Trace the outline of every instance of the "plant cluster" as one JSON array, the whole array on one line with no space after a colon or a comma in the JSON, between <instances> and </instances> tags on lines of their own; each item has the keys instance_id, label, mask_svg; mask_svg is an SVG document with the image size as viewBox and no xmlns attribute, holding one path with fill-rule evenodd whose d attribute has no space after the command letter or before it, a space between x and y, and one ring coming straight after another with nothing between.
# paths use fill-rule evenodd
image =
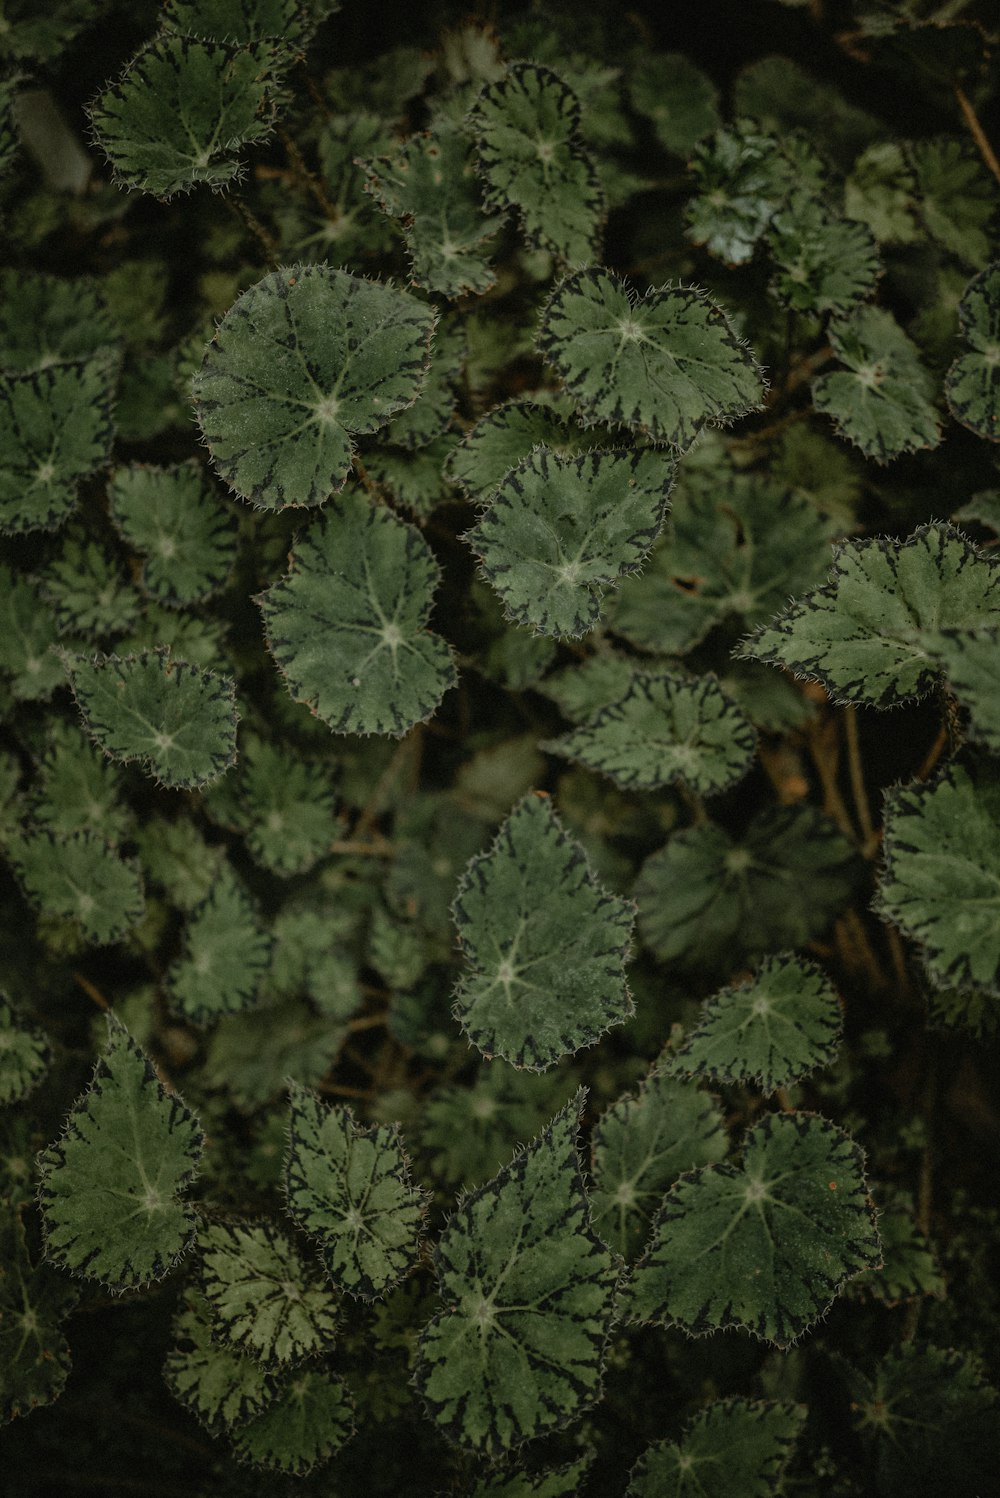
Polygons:
<instances>
[{"instance_id":1,"label":"plant cluster","mask_svg":"<svg viewBox=\"0 0 1000 1498\"><path fill-rule=\"evenodd\" d=\"M372 9L333 0L5 0L0 14L0 1078L0 1468L9 1498L64 1491L432 1498L881 1498L985 1495L1000 1462L996 1044L1000 1023L1000 165L989 135L999 107L994 7L972 0L712 0L699 17L555 4Z\"/></svg>"}]
</instances>

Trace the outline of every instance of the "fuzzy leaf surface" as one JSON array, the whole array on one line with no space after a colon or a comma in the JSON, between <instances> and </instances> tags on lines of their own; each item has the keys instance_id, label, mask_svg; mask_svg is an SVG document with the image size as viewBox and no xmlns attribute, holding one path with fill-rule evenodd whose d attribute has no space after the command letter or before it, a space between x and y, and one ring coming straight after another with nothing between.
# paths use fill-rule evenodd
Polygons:
<instances>
[{"instance_id":1,"label":"fuzzy leaf surface","mask_svg":"<svg viewBox=\"0 0 1000 1498\"><path fill-rule=\"evenodd\" d=\"M123 764L139 760L145 770L166 786L190 789L211 782L232 766L236 757L236 730L235 685L232 679L171 658L168 650L155 650L132 656L63 656L64 663L78 707L89 731L108 755Z\"/></svg>"},{"instance_id":2,"label":"fuzzy leaf surface","mask_svg":"<svg viewBox=\"0 0 1000 1498\"><path fill-rule=\"evenodd\" d=\"M719 259L732 266L748 262L776 213L786 204L795 187L814 194L822 185L824 167L813 149L800 136L784 131L781 138L763 133L754 121L739 120L697 144L689 166L699 190L687 203L687 236Z\"/></svg>"},{"instance_id":3,"label":"fuzzy leaf surface","mask_svg":"<svg viewBox=\"0 0 1000 1498\"><path fill-rule=\"evenodd\" d=\"M482 1479L469 1490L467 1498L575 1498L583 1491L587 1472L592 1460L592 1456L587 1455L558 1468L538 1472L502 1471Z\"/></svg>"},{"instance_id":4,"label":"fuzzy leaf surface","mask_svg":"<svg viewBox=\"0 0 1000 1498\"><path fill-rule=\"evenodd\" d=\"M174 1342L164 1363L164 1377L171 1392L214 1435L241 1424L261 1411L277 1392L276 1379L256 1361L222 1345L212 1337L211 1316L205 1299L190 1285L185 1291L172 1327Z\"/></svg>"},{"instance_id":5,"label":"fuzzy leaf surface","mask_svg":"<svg viewBox=\"0 0 1000 1498\"><path fill-rule=\"evenodd\" d=\"M864 456L882 464L905 453L936 447L941 437L941 420L933 403L934 381L920 360L917 348L887 310L862 305L847 317L829 324L828 332L830 344L844 368L818 377L811 386L814 408L830 416L839 434L859 448Z\"/></svg>"},{"instance_id":6,"label":"fuzzy leaf surface","mask_svg":"<svg viewBox=\"0 0 1000 1498\"><path fill-rule=\"evenodd\" d=\"M862 1152L847 1134L819 1115L769 1114L744 1137L741 1163L709 1166L686 1175L668 1192L655 1224L652 1242L634 1271L627 1311L631 1320L678 1326L693 1335L738 1326L779 1347L788 1347L825 1312L847 1279L881 1262L880 1245L864 1177Z\"/></svg>"},{"instance_id":7,"label":"fuzzy leaf surface","mask_svg":"<svg viewBox=\"0 0 1000 1498\"><path fill-rule=\"evenodd\" d=\"M476 423L454 451L448 462L448 472L475 504L486 504L494 497L505 477L514 469L522 466L538 447L543 447L563 457L573 456L602 443L603 434L570 422L555 408L525 400L514 399L494 409Z\"/></svg>"},{"instance_id":8,"label":"fuzzy leaf surface","mask_svg":"<svg viewBox=\"0 0 1000 1498\"><path fill-rule=\"evenodd\" d=\"M950 367L945 384L945 392L950 410L956 419L978 435L993 441L1000 441L1000 260L989 266L968 285L958 307L961 331L970 351L959 356Z\"/></svg>"},{"instance_id":9,"label":"fuzzy leaf surface","mask_svg":"<svg viewBox=\"0 0 1000 1498\"><path fill-rule=\"evenodd\" d=\"M219 590L230 576L236 557L235 523L207 485L200 465L193 460L167 468L136 464L117 469L108 490L112 516L123 537L144 557L142 584L148 595L169 606L180 606L201 601Z\"/></svg>"},{"instance_id":10,"label":"fuzzy leaf surface","mask_svg":"<svg viewBox=\"0 0 1000 1498\"><path fill-rule=\"evenodd\" d=\"M767 245L776 269L769 286L779 304L795 312L816 316L846 313L873 294L882 269L873 235L863 224L832 214L822 203L808 193L796 193L772 221L767 236Z\"/></svg>"},{"instance_id":11,"label":"fuzzy leaf surface","mask_svg":"<svg viewBox=\"0 0 1000 1498\"><path fill-rule=\"evenodd\" d=\"M653 450L626 452L604 451L568 458L540 447L503 479L487 512L465 539L480 557L483 571L501 598L508 616L542 634L573 638L587 632L599 619L603 590L640 566L662 523L673 478L674 462Z\"/></svg>"},{"instance_id":12,"label":"fuzzy leaf surface","mask_svg":"<svg viewBox=\"0 0 1000 1498\"><path fill-rule=\"evenodd\" d=\"M646 433L655 441L684 450L706 422L725 424L758 408L765 392L761 370L720 306L693 288L659 288L637 298L620 279L605 269L585 269L570 275L557 285L544 311L538 338L538 349L563 378L568 392L587 418Z\"/></svg>"},{"instance_id":13,"label":"fuzzy leaf surface","mask_svg":"<svg viewBox=\"0 0 1000 1498\"><path fill-rule=\"evenodd\" d=\"M204 1142L196 1117L176 1094L167 1094L148 1059L118 1020L108 1015L108 1042L97 1063L89 1089L80 1096L66 1119L63 1134L39 1155L39 1193L47 1258L63 1268L119 1290L144 1285L163 1277L192 1243L196 1212L179 1198L194 1177Z\"/></svg>"},{"instance_id":14,"label":"fuzzy leaf surface","mask_svg":"<svg viewBox=\"0 0 1000 1498\"><path fill-rule=\"evenodd\" d=\"M575 1139L584 1095L578 1094L540 1136L495 1177L461 1203L439 1239L434 1261L440 1294L447 1308L422 1331L414 1383L436 1423L451 1442L494 1459L526 1439L567 1426L598 1399L617 1276L616 1261L593 1232Z\"/></svg>"},{"instance_id":15,"label":"fuzzy leaf surface","mask_svg":"<svg viewBox=\"0 0 1000 1498\"><path fill-rule=\"evenodd\" d=\"M790 1085L817 1068L829 1064L838 1053L841 1037L841 1011L835 990L820 969L787 953L765 959L750 983L722 990L706 1001L698 1024L675 1054L674 1064L679 1073L707 1076L729 1083L752 1083L768 1094Z\"/></svg>"},{"instance_id":16,"label":"fuzzy leaf surface","mask_svg":"<svg viewBox=\"0 0 1000 1498\"><path fill-rule=\"evenodd\" d=\"M781 1489L783 1476L807 1414L803 1405L733 1398L712 1402L689 1421L680 1442L659 1441L646 1449L633 1469L625 1498L768 1498Z\"/></svg>"},{"instance_id":17,"label":"fuzzy leaf surface","mask_svg":"<svg viewBox=\"0 0 1000 1498\"><path fill-rule=\"evenodd\" d=\"M321 1257L333 1282L348 1293L367 1300L386 1294L410 1271L417 1259L423 1214L422 1193L412 1185L400 1135L396 1125L359 1127L348 1107L328 1108L312 1093L293 1083L290 1089L289 1145L285 1169L285 1193L290 1217L319 1242Z\"/></svg>"},{"instance_id":18,"label":"fuzzy leaf surface","mask_svg":"<svg viewBox=\"0 0 1000 1498\"><path fill-rule=\"evenodd\" d=\"M366 280L326 265L301 265L275 270L244 292L226 313L193 381L196 414L216 470L235 492L260 509L322 504L332 492L342 489L352 468L354 435L375 432L416 400L424 380L435 313L426 303L392 285Z\"/></svg>"},{"instance_id":19,"label":"fuzzy leaf surface","mask_svg":"<svg viewBox=\"0 0 1000 1498\"><path fill-rule=\"evenodd\" d=\"M28 374L0 374L0 533L15 534L57 528L76 506L79 482L103 466L109 455L113 438L112 407L116 369L105 357L79 363L57 364Z\"/></svg>"},{"instance_id":20,"label":"fuzzy leaf surface","mask_svg":"<svg viewBox=\"0 0 1000 1498\"><path fill-rule=\"evenodd\" d=\"M301 42L307 30L304 13L295 0L167 0L162 18L163 24L171 29L202 40L243 44L263 40L274 40L292 43Z\"/></svg>"},{"instance_id":21,"label":"fuzzy leaf surface","mask_svg":"<svg viewBox=\"0 0 1000 1498\"><path fill-rule=\"evenodd\" d=\"M690 679L667 674L655 675L634 674L626 695L603 709L588 722L544 747L606 775L622 788L652 790L679 781L700 795L717 794L738 782L748 772L755 755L756 734L741 710L724 695L714 675Z\"/></svg>"},{"instance_id":22,"label":"fuzzy leaf surface","mask_svg":"<svg viewBox=\"0 0 1000 1498\"><path fill-rule=\"evenodd\" d=\"M454 1013L467 1036L488 1057L499 1055L519 1067L542 1071L564 1055L592 1043L611 1026L629 1019L634 1010L623 972L634 918L631 903L604 890L589 869L582 847L565 832L546 799L530 795L514 809L489 850L470 861L458 887L452 912L468 968L455 991Z\"/></svg>"},{"instance_id":23,"label":"fuzzy leaf surface","mask_svg":"<svg viewBox=\"0 0 1000 1498\"><path fill-rule=\"evenodd\" d=\"M292 552L289 575L259 598L270 648L294 699L307 705L336 733L400 735L431 715L456 677L450 646L425 628L440 568L419 532L384 509L376 509L359 493L351 492L331 505L328 516L308 530Z\"/></svg>"},{"instance_id":24,"label":"fuzzy leaf surface","mask_svg":"<svg viewBox=\"0 0 1000 1498\"><path fill-rule=\"evenodd\" d=\"M485 184L484 198L488 207L497 211L517 207L528 242L572 264L594 260L600 241L604 201L596 170L579 137L580 103L571 88L550 69L529 61L512 64L503 78L486 85L470 112L467 123L477 139L479 172Z\"/></svg>"}]
</instances>

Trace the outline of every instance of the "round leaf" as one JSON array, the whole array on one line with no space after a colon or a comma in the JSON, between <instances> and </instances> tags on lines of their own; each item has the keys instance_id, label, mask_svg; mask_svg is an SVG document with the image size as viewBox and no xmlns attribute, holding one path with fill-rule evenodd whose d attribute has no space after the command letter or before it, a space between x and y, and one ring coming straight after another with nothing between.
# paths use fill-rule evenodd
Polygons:
<instances>
[{"instance_id":1,"label":"round leaf","mask_svg":"<svg viewBox=\"0 0 1000 1498\"><path fill-rule=\"evenodd\" d=\"M61 838L48 831L30 831L8 841L5 851L27 898L46 915L74 921L86 942L103 945L117 941L142 919L145 912L142 884L137 863L122 858L102 837L85 831Z\"/></svg>"},{"instance_id":2,"label":"round leaf","mask_svg":"<svg viewBox=\"0 0 1000 1498\"><path fill-rule=\"evenodd\" d=\"M945 384L945 393L952 413L958 421L979 435L993 441L1000 441L1000 262L995 262L968 284L959 306L959 315L962 332L971 351L957 358L950 367Z\"/></svg>"},{"instance_id":3,"label":"round leaf","mask_svg":"<svg viewBox=\"0 0 1000 1498\"><path fill-rule=\"evenodd\" d=\"M272 940L261 927L251 899L229 864L225 864L213 882L209 893L193 910L186 929L184 954L172 964L167 975L167 991L172 1010L194 1024L205 1024L220 1015L248 1009L257 998L270 959Z\"/></svg>"},{"instance_id":4,"label":"round leaf","mask_svg":"<svg viewBox=\"0 0 1000 1498\"><path fill-rule=\"evenodd\" d=\"M110 512L122 536L144 556L142 584L148 595L171 607L201 601L220 589L227 580L236 558L235 522L208 487L198 462L191 461L171 467L161 468L138 464L116 470L109 489Z\"/></svg>"},{"instance_id":5,"label":"round leaf","mask_svg":"<svg viewBox=\"0 0 1000 1498\"><path fill-rule=\"evenodd\" d=\"M57 364L23 375L0 375L0 532L15 534L58 527L76 506L79 482L104 465L110 452L113 434L111 412L116 370L104 357L81 363Z\"/></svg>"},{"instance_id":6,"label":"round leaf","mask_svg":"<svg viewBox=\"0 0 1000 1498\"><path fill-rule=\"evenodd\" d=\"M625 1498L716 1498L768 1498L783 1488L782 1478L807 1413L805 1406L734 1398L714 1401L690 1419L680 1442L661 1441L645 1449L632 1472Z\"/></svg>"},{"instance_id":7,"label":"round leaf","mask_svg":"<svg viewBox=\"0 0 1000 1498\"><path fill-rule=\"evenodd\" d=\"M937 446L941 437L941 422L932 400L935 385L918 356L917 348L900 328L890 313L881 308L859 307L848 317L831 324L827 332L832 349L845 368L819 377L812 383L813 406L831 417L839 433L877 463L883 463L902 454Z\"/></svg>"},{"instance_id":8,"label":"round leaf","mask_svg":"<svg viewBox=\"0 0 1000 1498\"><path fill-rule=\"evenodd\" d=\"M163 1372L170 1390L213 1435L241 1424L261 1411L277 1392L276 1378L251 1358L241 1356L212 1338L210 1313L203 1297L192 1287L187 1287L173 1325L174 1345L167 1356Z\"/></svg>"},{"instance_id":9,"label":"round leaf","mask_svg":"<svg viewBox=\"0 0 1000 1498\"><path fill-rule=\"evenodd\" d=\"M634 66L629 69L628 93L633 107L640 113L651 119L657 139L664 149L686 159L700 140L719 126L718 91L705 73L681 53L643 53L637 56Z\"/></svg>"},{"instance_id":10,"label":"round leaf","mask_svg":"<svg viewBox=\"0 0 1000 1498\"><path fill-rule=\"evenodd\" d=\"M768 249L777 268L769 286L779 303L792 311L819 317L827 313L844 314L873 294L882 269L873 237L865 225L831 214L820 201L806 193L794 194L785 208L773 217L767 238Z\"/></svg>"},{"instance_id":11,"label":"round leaf","mask_svg":"<svg viewBox=\"0 0 1000 1498\"><path fill-rule=\"evenodd\" d=\"M310 1368L295 1374L265 1410L233 1433L233 1448L238 1459L266 1469L300 1477L307 1475L318 1464L328 1461L354 1432L353 1401L343 1381L317 1368Z\"/></svg>"}]
</instances>

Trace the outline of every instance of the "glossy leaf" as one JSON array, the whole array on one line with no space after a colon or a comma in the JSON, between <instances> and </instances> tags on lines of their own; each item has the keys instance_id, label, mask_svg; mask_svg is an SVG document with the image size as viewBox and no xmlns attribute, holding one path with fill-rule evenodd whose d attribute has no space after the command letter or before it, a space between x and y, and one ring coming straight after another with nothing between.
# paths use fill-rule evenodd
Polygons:
<instances>
[{"instance_id":1,"label":"glossy leaf","mask_svg":"<svg viewBox=\"0 0 1000 1498\"><path fill-rule=\"evenodd\" d=\"M0 532L12 534L57 528L76 507L79 483L104 465L110 452L113 434L111 412L116 370L105 358L100 357L83 362L53 365L27 374L0 375Z\"/></svg>"},{"instance_id":2,"label":"glossy leaf","mask_svg":"<svg viewBox=\"0 0 1000 1498\"><path fill-rule=\"evenodd\" d=\"M705 422L726 424L760 406L764 389L763 376L749 348L741 341L724 311L696 288L662 288L638 297L609 270L591 269L576 272L559 283L543 311L537 347L564 380L568 393L587 418L645 433L657 442L685 449Z\"/></svg>"},{"instance_id":3,"label":"glossy leaf","mask_svg":"<svg viewBox=\"0 0 1000 1498\"><path fill-rule=\"evenodd\" d=\"M496 1053L517 1066L541 1071L566 1054L593 1042L612 1025L624 1022L634 1010L623 972L634 918L630 902L606 893L591 872L581 847L565 831L546 800L533 795L521 802L507 819L491 848L471 861L459 884L452 910L467 968L455 991L454 1012L467 1036L489 1058Z\"/></svg>"},{"instance_id":4,"label":"glossy leaf","mask_svg":"<svg viewBox=\"0 0 1000 1498\"><path fill-rule=\"evenodd\" d=\"M616 1261L593 1232L575 1141L583 1098L580 1093L530 1146L499 1174L460 1204L438 1241L434 1263L440 1294L447 1308L422 1331L414 1383L432 1418L451 1442L494 1459L526 1439L564 1427L598 1400L617 1275Z\"/></svg>"},{"instance_id":5,"label":"glossy leaf","mask_svg":"<svg viewBox=\"0 0 1000 1498\"><path fill-rule=\"evenodd\" d=\"M662 523L673 478L673 461L651 450L595 452L570 459L540 447L504 477L486 514L464 538L481 559L483 572L499 595L510 618L543 634L569 638L585 633L599 619L603 590L640 567Z\"/></svg>"},{"instance_id":6,"label":"glossy leaf","mask_svg":"<svg viewBox=\"0 0 1000 1498\"><path fill-rule=\"evenodd\" d=\"M34 1090L48 1071L52 1057L51 1047L43 1030L34 1025L26 1024L19 1012L11 1004L4 993L0 990L0 1107L20 1101Z\"/></svg>"},{"instance_id":7,"label":"glossy leaf","mask_svg":"<svg viewBox=\"0 0 1000 1498\"><path fill-rule=\"evenodd\" d=\"M959 315L962 333L970 351L959 356L950 368L944 385L949 407L956 419L978 435L994 441L1000 441L1000 262L995 262L969 283L959 305Z\"/></svg>"},{"instance_id":8,"label":"glossy leaf","mask_svg":"<svg viewBox=\"0 0 1000 1498\"><path fill-rule=\"evenodd\" d=\"M330 514L307 531L292 553L290 574L260 597L269 646L295 700L306 703L336 733L400 735L431 715L455 678L451 651L442 639L425 628L440 570L427 544L412 527L400 522L387 510L373 508L361 494L351 492L330 506Z\"/></svg>"},{"instance_id":9,"label":"glossy leaf","mask_svg":"<svg viewBox=\"0 0 1000 1498\"><path fill-rule=\"evenodd\" d=\"M934 382L920 360L917 348L883 308L860 307L846 318L830 324L828 331L829 342L844 368L821 376L813 382L812 393L815 408L831 417L839 434L856 445L865 456L881 464L903 454L937 446L941 436L941 421L933 403Z\"/></svg>"},{"instance_id":10,"label":"glossy leaf","mask_svg":"<svg viewBox=\"0 0 1000 1498\"><path fill-rule=\"evenodd\" d=\"M684 1176L667 1195L655 1225L652 1242L634 1272L626 1311L632 1320L678 1326L693 1335L735 1326L779 1347L788 1347L825 1312L847 1279L881 1262L880 1245L864 1178L862 1153L847 1134L816 1114L769 1114L745 1136L741 1163L709 1166Z\"/></svg>"},{"instance_id":11,"label":"glossy leaf","mask_svg":"<svg viewBox=\"0 0 1000 1498\"><path fill-rule=\"evenodd\" d=\"M795 188L814 195L823 186L823 166L813 149L799 136L788 134L782 140L761 132L753 121L741 120L698 144L689 163L699 190L687 205L687 233L692 240L729 265L738 265L749 261L777 211L785 205Z\"/></svg>"},{"instance_id":12,"label":"glossy leaf","mask_svg":"<svg viewBox=\"0 0 1000 1498\"><path fill-rule=\"evenodd\" d=\"M192 788L206 784L225 772L235 762L236 726L235 692L232 680L171 657L166 649L121 658L115 655L89 658L64 654L63 661L80 713L93 738L111 758L125 764L139 760L144 769L166 786Z\"/></svg>"},{"instance_id":13,"label":"glossy leaf","mask_svg":"<svg viewBox=\"0 0 1000 1498\"><path fill-rule=\"evenodd\" d=\"M194 907L185 930L184 950L167 972L168 1002L176 1014L195 1024L206 1024L217 1017L250 1008L258 996L270 958L272 941L262 927L251 899L229 864L223 867L205 898Z\"/></svg>"},{"instance_id":14,"label":"glossy leaf","mask_svg":"<svg viewBox=\"0 0 1000 1498\"><path fill-rule=\"evenodd\" d=\"M698 1024L675 1053L673 1065L679 1072L709 1077L728 1083L752 1083L766 1093L790 1086L810 1072L833 1061L841 1042L841 1011L835 990L819 969L786 953L764 961L750 982L718 992L705 1002Z\"/></svg>"},{"instance_id":15,"label":"glossy leaf","mask_svg":"<svg viewBox=\"0 0 1000 1498\"><path fill-rule=\"evenodd\" d=\"M39 1193L47 1258L63 1268L120 1290L162 1278L190 1246L195 1228L195 1211L179 1198L195 1175L204 1142L196 1117L177 1095L166 1092L149 1061L117 1019L108 1015L108 1044L99 1058L90 1085L67 1116L62 1135L39 1155Z\"/></svg>"},{"instance_id":16,"label":"glossy leaf","mask_svg":"<svg viewBox=\"0 0 1000 1498\"><path fill-rule=\"evenodd\" d=\"M802 1405L736 1398L714 1401L699 1411L688 1423L680 1442L659 1441L646 1449L632 1471L625 1498L752 1498L769 1498L783 1486L783 1477L805 1420L806 1410Z\"/></svg>"},{"instance_id":17,"label":"glossy leaf","mask_svg":"<svg viewBox=\"0 0 1000 1498\"><path fill-rule=\"evenodd\" d=\"M672 675L634 674L627 692L573 732L545 745L550 751L577 761L605 775L623 788L652 790L680 781L701 796L718 793L737 783L748 771L755 756L756 736L744 713L723 694L714 675L689 679Z\"/></svg>"},{"instance_id":18,"label":"glossy leaf","mask_svg":"<svg viewBox=\"0 0 1000 1498\"><path fill-rule=\"evenodd\" d=\"M352 467L354 435L374 432L417 399L424 377L435 316L430 306L392 285L363 279L325 265L299 265L275 270L244 292L223 317L193 384L197 418L217 472L238 494L260 509L322 504L331 492L342 489Z\"/></svg>"},{"instance_id":19,"label":"glossy leaf","mask_svg":"<svg viewBox=\"0 0 1000 1498\"><path fill-rule=\"evenodd\" d=\"M112 516L123 537L143 556L142 586L150 596L172 607L201 601L219 590L227 582L236 558L235 523L206 483L200 466L193 460L167 468L136 464L116 470L108 490Z\"/></svg>"}]
</instances>

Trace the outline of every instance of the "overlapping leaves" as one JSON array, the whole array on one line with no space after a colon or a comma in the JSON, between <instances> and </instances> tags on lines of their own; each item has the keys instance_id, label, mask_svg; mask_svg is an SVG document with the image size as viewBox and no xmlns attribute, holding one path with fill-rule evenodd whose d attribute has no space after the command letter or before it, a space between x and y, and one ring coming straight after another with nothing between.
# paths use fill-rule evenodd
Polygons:
<instances>
[{"instance_id":1,"label":"overlapping leaves","mask_svg":"<svg viewBox=\"0 0 1000 1498\"><path fill-rule=\"evenodd\" d=\"M994 441L1000 441L1000 262L995 262L974 279L966 289L959 306L961 328L969 350L954 361L948 372L945 389L949 407L955 418L978 435Z\"/></svg>"},{"instance_id":2,"label":"overlapping leaves","mask_svg":"<svg viewBox=\"0 0 1000 1498\"><path fill-rule=\"evenodd\" d=\"M779 1489L807 1413L804 1406L766 1401L753 1401L740 1397L715 1401L698 1412L688 1423L680 1442L661 1441L645 1449L632 1472L625 1498L721 1498L768 1498Z\"/></svg>"}]
</instances>

